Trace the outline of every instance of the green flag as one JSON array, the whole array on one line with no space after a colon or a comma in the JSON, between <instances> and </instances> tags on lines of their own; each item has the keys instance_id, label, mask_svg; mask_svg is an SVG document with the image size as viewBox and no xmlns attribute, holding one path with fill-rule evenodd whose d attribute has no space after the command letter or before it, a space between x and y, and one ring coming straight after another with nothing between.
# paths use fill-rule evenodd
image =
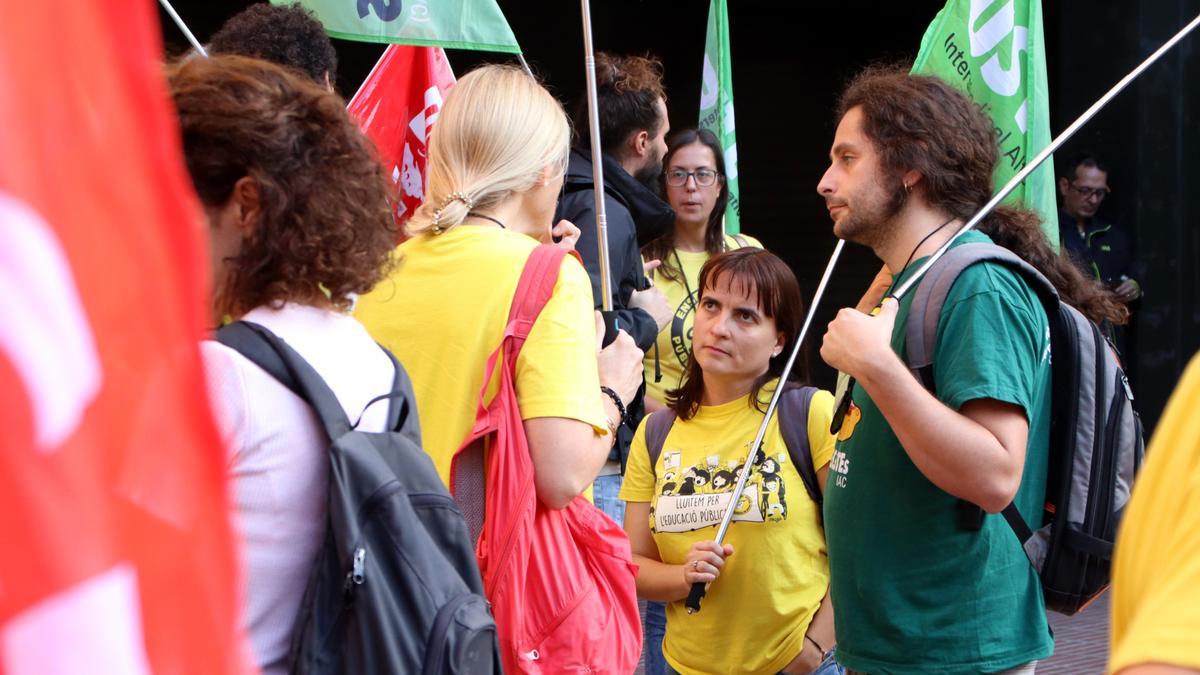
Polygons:
<instances>
[{"instance_id":1,"label":"green flag","mask_svg":"<svg viewBox=\"0 0 1200 675\"><path fill-rule=\"evenodd\" d=\"M912 73L938 76L966 93L989 114L996 128L1000 154L994 180L997 189L1007 183L1034 156L1048 145L1051 139L1042 13L1040 0L949 0L926 31ZM1047 239L1057 248L1059 242L1053 164L1049 159L1009 196L1008 202L1032 208L1040 214Z\"/></svg>"},{"instance_id":2,"label":"green flag","mask_svg":"<svg viewBox=\"0 0 1200 675\"><path fill-rule=\"evenodd\" d=\"M300 0L299 4L313 12L322 23L330 36L348 40L415 45L512 53L521 53L517 41L495 0L457 0L451 3L440 0ZM275 5L292 4L293 0L270 0Z\"/></svg>"},{"instance_id":3,"label":"green flag","mask_svg":"<svg viewBox=\"0 0 1200 675\"><path fill-rule=\"evenodd\" d=\"M711 0L708 18L706 43L702 73L702 90L700 104L699 126L713 132L719 140L724 151L729 197L725 218L725 230L733 235L740 232L740 207L738 183L737 154L730 53L728 14L725 0Z\"/></svg>"}]
</instances>

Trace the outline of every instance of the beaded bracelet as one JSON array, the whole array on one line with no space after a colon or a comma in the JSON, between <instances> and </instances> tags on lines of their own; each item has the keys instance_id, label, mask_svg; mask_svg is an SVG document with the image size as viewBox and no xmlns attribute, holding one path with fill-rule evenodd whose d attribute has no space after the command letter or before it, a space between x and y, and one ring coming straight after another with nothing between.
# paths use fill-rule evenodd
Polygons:
<instances>
[{"instance_id":1,"label":"beaded bracelet","mask_svg":"<svg viewBox=\"0 0 1200 675\"><path fill-rule=\"evenodd\" d=\"M601 384L600 390L612 400L617 408L619 415L619 421L624 423L628 418L627 410L620 397L614 390Z\"/></svg>"}]
</instances>

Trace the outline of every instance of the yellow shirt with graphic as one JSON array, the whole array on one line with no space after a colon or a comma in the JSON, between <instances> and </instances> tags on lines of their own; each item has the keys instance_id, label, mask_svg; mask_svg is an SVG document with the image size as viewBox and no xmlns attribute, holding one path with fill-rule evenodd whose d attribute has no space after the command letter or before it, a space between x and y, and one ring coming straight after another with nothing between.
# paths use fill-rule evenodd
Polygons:
<instances>
[{"instance_id":1,"label":"yellow shirt with graphic","mask_svg":"<svg viewBox=\"0 0 1200 675\"><path fill-rule=\"evenodd\" d=\"M670 266L673 271L682 265L683 274L681 279L671 280L656 270L652 275L653 285L663 292L669 304L675 311L671 321L658 335L656 344L659 372L656 373L655 348L648 350L643 363L648 396L661 402L666 402L666 391L680 387L691 355L692 333L696 304L699 298L697 285L700 269L711 256L706 252L693 252L674 249L662 262L663 266ZM741 243L731 235L725 235L726 247L732 249L748 246L763 249L761 242L754 238L740 233Z\"/></svg>"},{"instance_id":2,"label":"yellow shirt with graphic","mask_svg":"<svg viewBox=\"0 0 1200 675\"><path fill-rule=\"evenodd\" d=\"M412 379L424 448L432 458L443 480L448 482L451 461L474 424L486 361L501 341L513 297L526 260L538 242L528 236L494 227L458 226L441 235L425 234L410 239L397 247L398 264L391 275L356 303L355 315L375 339L394 353ZM608 431L599 391L591 285L583 266L570 255L563 260L553 294L534 324L518 358L515 387L522 418L563 417L589 423L602 435Z\"/></svg>"},{"instance_id":3,"label":"yellow shirt with graphic","mask_svg":"<svg viewBox=\"0 0 1200 675\"><path fill-rule=\"evenodd\" d=\"M1146 463L1137 479L1132 496L1122 520L1115 552L1112 609L1110 672L1145 663L1167 664L1185 668L1200 669L1200 414L1200 355L1193 358L1171 398L1146 453Z\"/></svg>"},{"instance_id":4,"label":"yellow shirt with graphic","mask_svg":"<svg viewBox=\"0 0 1200 675\"><path fill-rule=\"evenodd\" d=\"M667 661L681 673L776 673L800 653L804 635L829 586L829 569L819 509L808 495L784 445L777 416L770 421L759 458L742 493L725 541L735 548L719 578L708 589L701 612L689 616L681 601L669 603L663 651ZM666 438L655 468L651 468L645 438L645 420L634 436L620 497L625 501L650 503L650 527L663 563L683 564L693 543L713 539L736 484L738 473L764 415L750 406L748 396L719 406L702 406L690 421L676 420ZM828 431L834 405L831 393L820 390L811 401L807 425L813 462L818 471L828 465L835 443ZM769 397L770 389L766 386L760 397Z\"/></svg>"}]
</instances>

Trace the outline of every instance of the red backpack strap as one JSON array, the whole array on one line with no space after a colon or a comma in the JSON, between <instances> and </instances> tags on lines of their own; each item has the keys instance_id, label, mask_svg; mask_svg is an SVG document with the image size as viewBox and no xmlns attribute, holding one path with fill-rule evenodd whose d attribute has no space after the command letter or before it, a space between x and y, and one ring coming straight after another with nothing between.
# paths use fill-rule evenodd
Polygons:
<instances>
[{"instance_id":1,"label":"red backpack strap","mask_svg":"<svg viewBox=\"0 0 1200 675\"><path fill-rule=\"evenodd\" d=\"M505 336L512 336L511 348L506 357L514 362L535 321L551 297L558 279L563 259L567 253L565 249L549 244L542 244L534 249L527 260L512 301Z\"/></svg>"}]
</instances>

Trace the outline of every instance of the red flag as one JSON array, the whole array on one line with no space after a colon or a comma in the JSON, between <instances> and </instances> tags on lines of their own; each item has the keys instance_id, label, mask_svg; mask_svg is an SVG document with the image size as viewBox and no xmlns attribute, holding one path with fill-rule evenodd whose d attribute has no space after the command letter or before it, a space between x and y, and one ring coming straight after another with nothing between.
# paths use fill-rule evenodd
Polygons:
<instances>
[{"instance_id":1,"label":"red flag","mask_svg":"<svg viewBox=\"0 0 1200 675\"><path fill-rule=\"evenodd\" d=\"M356 120L366 135L374 141L382 161L397 187L396 223L401 226L423 201L426 173L427 141L444 99L455 79L442 48L401 45L390 45L349 104L348 111Z\"/></svg>"},{"instance_id":2,"label":"red flag","mask_svg":"<svg viewBox=\"0 0 1200 675\"><path fill-rule=\"evenodd\" d=\"M0 309L0 565L0 673L230 673L251 671L238 627L235 556L225 491L226 458L209 409L198 347L209 319L207 246L201 210L188 181L160 61L162 52L156 17L150 0L79 0L72 2L0 2Z\"/></svg>"}]
</instances>

